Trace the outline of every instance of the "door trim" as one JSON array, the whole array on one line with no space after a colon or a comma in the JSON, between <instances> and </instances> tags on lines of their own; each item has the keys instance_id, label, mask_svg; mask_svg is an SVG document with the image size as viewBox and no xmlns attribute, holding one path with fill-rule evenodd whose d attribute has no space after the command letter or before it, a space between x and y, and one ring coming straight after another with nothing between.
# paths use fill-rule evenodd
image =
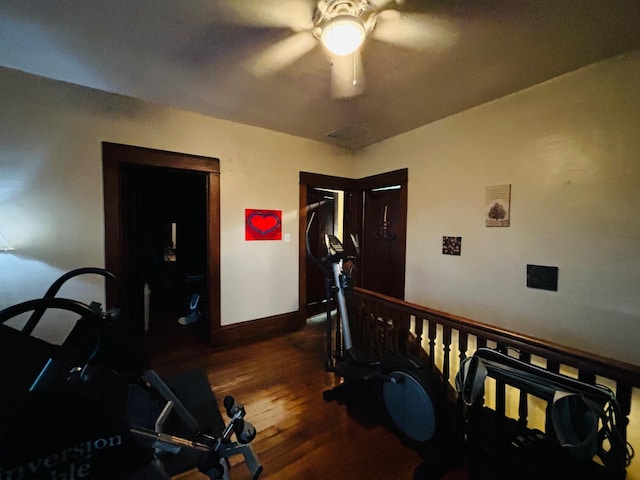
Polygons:
<instances>
[{"instance_id":1,"label":"door trim","mask_svg":"<svg viewBox=\"0 0 640 480\"><path fill-rule=\"evenodd\" d=\"M398 184L403 185L401 202L402 206L402 224L400 225L403 245L404 268L406 269L406 237L408 169L404 168L358 179L354 179L304 172L299 172L299 283L299 309L301 326L307 319L306 276L306 253L305 234L307 219L306 205L308 188L327 188L343 190L352 193L354 198L362 198L362 190ZM359 201L357 204L351 206L351 214L356 222L358 230L357 234L361 236L361 212L362 206Z\"/></svg>"},{"instance_id":2,"label":"door trim","mask_svg":"<svg viewBox=\"0 0 640 480\"><path fill-rule=\"evenodd\" d=\"M190 172L201 172L207 176L206 186L207 208L207 265L206 280L208 291L209 342L214 344L215 332L220 331L220 215L219 211L220 197L219 159L207 157L112 143L102 142L105 231L105 268L121 279L127 274L128 257L124 237L124 221L123 216L125 171L127 166L136 165L179 170ZM114 300L116 295L115 287L107 284L107 304Z\"/></svg>"}]
</instances>

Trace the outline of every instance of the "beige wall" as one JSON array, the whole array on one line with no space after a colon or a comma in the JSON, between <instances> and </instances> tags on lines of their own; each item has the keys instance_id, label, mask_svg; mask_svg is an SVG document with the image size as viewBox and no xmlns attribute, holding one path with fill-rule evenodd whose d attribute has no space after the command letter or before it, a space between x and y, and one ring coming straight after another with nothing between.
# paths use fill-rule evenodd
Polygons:
<instances>
[{"instance_id":1,"label":"beige wall","mask_svg":"<svg viewBox=\"0 0 640 480\"><path fill-rule=\"evenodd\" d=\"M0 77L0 231L17 250L12 254L0 254L0 308L42 295L50 283L61 274L75 267L104 265L104 239L101 142L106 141L220 158L221 171L221 264L222 324L229 324L298 310L298 172L302 170L350 177L351 154L327 145L265 130L144 103L139 101L2 69ZM291 242L244 242L244 208L278 209L283 211L283 232L291 234ZM84 282L69 285L70 291L60 293L81 300L103 300L102 285Z\"/></svg>"},{"instance_id":2,"label":"beige wall","mask_svg":"<svg viewBox=\"0 0 640 480\"><path fill-rule=\"evenodd\" d=\"M406 289L406 300L640 365L640 157L640 50L591 66L370 147L356 156L356 178L405 167L409 169ZM484 224L486 186L511 183L511 226L507 228L486 228ZM559 266L559 287L557 293L526 288L525 269L527 263ZM628 435L636 450L640 442L640 390L635 389ZM441 255L442 236L463 236L461 257ZM636 458L626 474L630 480L640 479L640 464Z\"/></svg>"},{"instance_id":3,"label":"beige wall","mask_svg":"<svg viewBox=\"0 0 640 480\"><path fill-rule=\"evenodd\" d=\"M409 167L409 216L407 248L407 300L640 364L636 341L640 333L640 212L640 160L640 110L636 87L640 84L640 51L634 52L581 70L380 143L353 156L334 147L286 135L167 108L7 70L0 70L2 108L0 118L0 232L19 250L14 254L0 255L0 308L41 294L57 275L74 267L104 264L101 141L107 141L216 157L221 162L221 229L222 323L229 324L292 311L297 308L297 234L298 172L302 170L335 175L360 177L403 167ZM292 242L244 242L243 235L244 208L283 209L283 232L291 234ZM504 183L512 184L512 223L510 228L484 227L485 187ZM558 293L529 289L525 285L525 264L556 265L560 268ZM441 255L441 236L462 235L462 257ZM78 295L102 297L98 285L78 286Z\"/></svg>"},{"instance_id":4,"label":"beige wall","mask_svg":"<svg viewBox=\"0 0 640 480\"><path fill-rule=\"evenodd\" d=\"M104 265L101 141L108 141L221 158L221 233L222 323L229 324L294 311L297 307L297 240L298 172L302 170L356 178L402 167L409 167L409 197L406 290L408 300L639 364L640 358L636 346L640 333L640 212L640 134L640 110L636 87L640 84L640 51L586 68L372 146L355 156L324 144L39 78L6 69L0 71L0 232L18 249L15 254L0 254L0 308L42 294L50 282L63 272L78 266ZM283 232L291 234L291 242L245 242L243 236L244 208L270 208L283 210ZM484 227L485 187L504 183L512 184L512 223L510 228ZM526 263L559 266L559 292L527 289L525 283ZM441 255L443 235L463 236L461 257ZM82 284L72 293L80 298L102 298L100 285Z\"/></svg>"},{"instance_id":5,"label":"beige wall","mask_svg":"<svg viewBox=\"0 0 640 480\"><path fill-rule=\"evenodd\" d=\"M640 97L640 51L591 66L369 147L357 156L356 177L407 167L409 171L406 300L627 361L640 365L640 294ZM512 184L511 226L507 228L486 228L484 223L486 186ZM526 288L525 264L559 266L559 285L557 293ZM441 255L442 236L462 236L462 255L458 257Z\"/></svg>"},{"instance_id":6,"label":"beige wall","mask_svg":"<svg viewBox=\"0 0 640 480\"><path fill-rule=\"evenodd\" d=\"M300 170L358 178L399 168L409 167L409 196L406 291L407 300L639 364L640 312L640 134L640 52L635 52L573 73L370 147L355 155L311 141L55 82L0 68L0 231L18 250L12 254L0 254L0 308L41 295L57 276L75 267L104 264L101 141L107 141L221 158L221 231L222 323L229 324L297 310L297 242L298 174ZM284 233L291 233L291 242L245 242L243 236L244 208L282 209ZM512 184L512 225L508 229L484 227L485 187L504 183ZM559 292L534 291L525 287L525 264L558 265ZM102 285L83 282L62 293L85 300L102 299ZM440 254L443 235L462 235L462 257L451 257ZM632 442L637 445L639 428L630 428ZM629 478L640 478L635 463Z\"/></svg>"}]
</instances>

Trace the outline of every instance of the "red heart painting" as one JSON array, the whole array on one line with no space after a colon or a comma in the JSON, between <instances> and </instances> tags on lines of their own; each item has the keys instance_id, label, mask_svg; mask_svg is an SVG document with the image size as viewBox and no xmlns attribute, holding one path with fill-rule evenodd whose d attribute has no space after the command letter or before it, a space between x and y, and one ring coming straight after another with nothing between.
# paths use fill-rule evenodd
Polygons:
<instances>
[{"instance_id":1,"label":"red heart painting","mask_svg":"<svg viewBox=\"0 0 640 480\"><path fill-rule=\"evenodd\" d=\"M245 209L245 240L281 240L281 222L282 212L279 210L267 210Z\"/></svg>"}]
</instances>

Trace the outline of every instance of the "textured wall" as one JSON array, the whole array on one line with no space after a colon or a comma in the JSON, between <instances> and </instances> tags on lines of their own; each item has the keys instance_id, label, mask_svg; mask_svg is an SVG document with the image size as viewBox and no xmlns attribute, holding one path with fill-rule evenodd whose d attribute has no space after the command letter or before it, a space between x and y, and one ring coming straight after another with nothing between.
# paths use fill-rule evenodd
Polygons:
<instances>
[{"instance_id":1,"label":"textured wall","mask_svg":"<svg viewBox=\"0 0 640 480\"><path fill-rule=\"evenodd\" d=\"M640 188L640 102L637 91L640 84L640 50L572 73L372 146L358 155L356 177L404 167L409 168L409 187L406 298L410 301L638 364L640 360L636 339L640 338ZM510 228L486 228L484 220L486 186L512 184ZM526 264L559 266L559 285L557 293L526 288ZM442 236L462 236L462 256L444 256L441 252Z\"/></svg>"}]
</instances>

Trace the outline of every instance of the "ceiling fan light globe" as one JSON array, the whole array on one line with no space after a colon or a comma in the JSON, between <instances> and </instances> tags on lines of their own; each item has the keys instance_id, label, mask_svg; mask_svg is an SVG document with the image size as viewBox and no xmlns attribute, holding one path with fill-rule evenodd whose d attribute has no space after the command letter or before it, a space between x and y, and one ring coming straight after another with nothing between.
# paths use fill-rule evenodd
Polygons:
<instances>
[{"instance_id":1,"label":"ceiling fan light globe","mask_svg":"<svg viewBox=\"0 0 640 480\"><path fill-rule=\"evenodd\" d=\"M328 51L333 54L341 56L350 54L357 50L362 44L366 35L365 28L362 22L359 18L349 15L342 15L334 18L324 26L321 36L322 43Z\"/></svg>"}]
</instances>

